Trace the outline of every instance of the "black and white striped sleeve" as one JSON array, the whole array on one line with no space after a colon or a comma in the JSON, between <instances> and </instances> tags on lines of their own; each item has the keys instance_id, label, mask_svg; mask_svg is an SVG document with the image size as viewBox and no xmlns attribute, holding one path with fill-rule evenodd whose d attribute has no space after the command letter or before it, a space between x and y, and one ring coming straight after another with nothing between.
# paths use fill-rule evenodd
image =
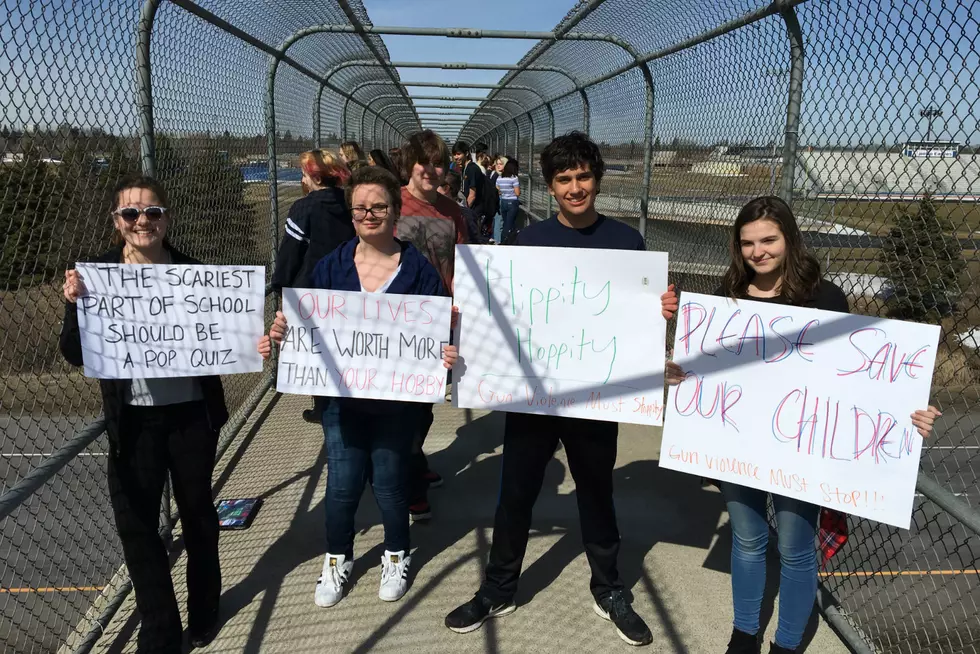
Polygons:
<instances>
[{"instance_id":1,"label":"black and white striped sleeve","mask_svg":"<svg viewBox=\"0 0 980 654\"><path fill-rule=\"evenodd\" d=\"M297 203L291 208L285 224L285 232L279 246L275 268L271 282L274 289L279 290L285 287L292 287L298 274L302 269L310 245L310 217L308 212L303 210Z\"/></svg>"},{"instance_id":2,"label":"black and white striped sleeve","mask_svg":"<svg viewBox=\"0 0 980 654\"><path fill-rule=\"evenodd\" d=\"M308 220L299 219L299 221L294 221L293 216L288 216L286 222L286 235L308 244L310 240L308 233L303 228L309 229ZM305 223L301 226L299 223Z\"/></svg>"}]
</instances>

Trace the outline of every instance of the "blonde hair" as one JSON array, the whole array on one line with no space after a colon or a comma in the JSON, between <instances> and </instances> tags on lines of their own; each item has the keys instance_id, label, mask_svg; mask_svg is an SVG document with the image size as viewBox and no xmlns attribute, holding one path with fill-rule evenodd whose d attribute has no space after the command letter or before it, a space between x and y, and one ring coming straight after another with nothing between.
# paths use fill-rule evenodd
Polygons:
<instances>
[{"instance_id":1,"label":"blonde hair","mask_svg":"<svg viewBox=\"0 0 980 654\"><path fill-rule=\"evenodd\" d=\"M337 156L328 150L318 149L300 153L299 158L300 168L312 178L319 178L321 184L325 186L343 186L347 184L351 174L347 165Z\"/></svg>"},{"instance_id":2,"label":"blonde hair","mask_svg":"<svg viewBox=\"0 0 980 654\"><path fill-rule=\"evenodd\" d=\"M365 156L359 144L355 141L346 141L341 144L339 149L343 156L349 164L355 161L366 161Z\"/></svg>"}]
</instances>

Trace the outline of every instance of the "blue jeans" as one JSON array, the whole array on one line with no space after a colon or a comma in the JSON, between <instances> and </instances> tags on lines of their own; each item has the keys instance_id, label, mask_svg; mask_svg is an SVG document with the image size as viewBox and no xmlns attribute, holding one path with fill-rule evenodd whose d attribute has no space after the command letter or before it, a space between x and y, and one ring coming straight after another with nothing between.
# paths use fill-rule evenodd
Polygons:
<instances>
[{"instance_id":1,"label":"blue jeans","mask_svg":"<svg viewBox=\"0 0 980 654\"><path fill-rule=\"evenodd\" d=\"M773 494L781 569L780 577L778 623L775 639L776 645L793 650L800 645L814 605L817 587L817 564L815 540L819 510L818 506L780 495ZM735 629L750 634L756 634L760 627L760 614L766 580L766 557L769 533L767 514L767 492L726 482L721 484L730 518L733 535L731 562Z\"/></svg>"},{"instance_id":2,"label":"blue jeans","mask_svg":"<svg viewBox=\"0 0 980 654\"><path fill-rule=\"evenodd\" d=\"M414 432L417 423L416 414L401 410L390 413L341 412L340 402L332 401L324 412L322 420L327 451L326 528L327 553L343 554L350 560L353 556L354 525L356 512L370 471L373 479L373 490L382 518L385 546L388 551L409 551L408 469Z\"/></svg>"},{"instance_id":3,"label":"blue jeans","mask_svg":"<svg viewBox=\"0 0 980 654\"><path fill-rule=\"evenodd\" d=\"M515 228L516 219L519 209L519 200L501 200L500 205L500 214L502 218L501 238L496 241L499 243L505 242Z\"/></svg>"},{"instance_id":4,"label":"blue jeans","mask_svg":"<svg viewBox=\"0 0 980 654\"><path fill-rule=\"evenodd\" d=\"M493 236L494 242L498 244L501 242L502 222L502 217L499 212L494 216L493 227Z\"/></svg>"}]
</instances>

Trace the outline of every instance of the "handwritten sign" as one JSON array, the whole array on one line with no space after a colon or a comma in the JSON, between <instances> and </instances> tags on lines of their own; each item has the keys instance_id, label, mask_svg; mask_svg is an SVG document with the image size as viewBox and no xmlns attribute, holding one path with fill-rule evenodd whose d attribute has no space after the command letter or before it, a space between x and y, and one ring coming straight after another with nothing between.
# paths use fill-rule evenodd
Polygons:
<instances>
[{"instance_id":1,"label":"handwritten sign","mask_svg":"<svg viewBox=\"0 0 980 654\"><path fill-rule=\"evenodd\" d=\"M283 312L287 321L287 334L280 351L277 391L293 394L367 398L442 404L445 400L447 372L442 363L442 346L449 342L452 303L451 298L392 294L377 294L317 289L283 289Z\"/></svg>"},{"instance_id":2,"label":"handwritten sign","mask_svg":"<svg viewBox=\"0 0 980 654\"><path fill-rule=\"evenodd\" d=\"M178 377L257 372L262 370L262 360L256 350L256 343L263 333L265 270L259 266L158 265L78 263L76 267L86 288L86 294L78 299L77 306L85 375L89 377L115 379Z\"/></svg>"},{"instance_id":3,"label":"handwritten sign","mask_svg":"<svg viewBox=\"0 0 980 654\"><path fill-rule=\"evenodd\" d=\"M618 422L659 425L663 418L663 374L666 331L659 298L667 289L667 255L661 252L525 247L456 246L455 301L460 310L460 362L454 370L454 401L462 407L577 417Z\"/></svg>"},{"instance_id":4,"label":"handwritten sign","mask_svg":"<svg viewBox=\"0 0 980 654\"><path fill-rule=\"evenodd\" d=\"M940 327L855 315L685 293L681 295L673 357L687 374L685 381L670 389L660 466L760 489L905 528L909 527L922 439L910 421L912 411L927 408Z\"/></svg>"}]
</instances>

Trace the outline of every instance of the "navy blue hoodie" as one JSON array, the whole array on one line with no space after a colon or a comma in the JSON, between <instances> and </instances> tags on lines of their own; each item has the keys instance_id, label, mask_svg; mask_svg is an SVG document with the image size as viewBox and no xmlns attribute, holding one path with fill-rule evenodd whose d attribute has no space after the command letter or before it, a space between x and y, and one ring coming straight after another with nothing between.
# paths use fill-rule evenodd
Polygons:
<instances>
[{"instance_id":1,"label":"navy blue hoodie","mask_svg":"<svg viewBox=\"0 0 980 654\"><path fill-rule=\"evenodd\" d=\"M444 296L448 295L437 271L411 243L395 239L401 248L400 269L386 292L394 294L411 295ZM310 276L313 288L361 292L362 290L354 259L359 240L356 236L319 261ZM349 411L381 413L388 413L407 408L416 403L406 402L356 398L336 398L343 414Z\"/></svg>"}]
</instances>

